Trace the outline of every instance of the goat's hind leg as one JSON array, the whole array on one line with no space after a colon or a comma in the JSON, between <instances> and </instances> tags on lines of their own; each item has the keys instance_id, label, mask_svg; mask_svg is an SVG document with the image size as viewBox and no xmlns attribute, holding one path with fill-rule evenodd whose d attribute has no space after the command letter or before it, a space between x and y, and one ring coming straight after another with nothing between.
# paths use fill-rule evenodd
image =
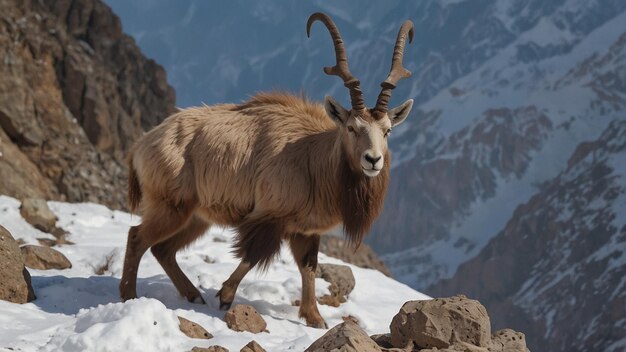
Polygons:
<instances>
[{"instance_id":1,"label":"goat's hind leg","mask_svg":"<svg viewBox=\"0 0 626 352\"><path fill-rule=\"evenodd\" d=\"M168 239L151 247L151 251L166 273L170 278L180 294L186 298L189 302L196 303L205 303L199 291L184 273L178 264L176 258L176 252L193 242L207 230L211 224L194 215L185 226Z\"/></svg>"},{"instance_id":2,"label":"goat's hind leg","mask_svg":"<svg viewBox=\"0 0 626 352\"><path fill-rule=\"evenodd\" d=\"M289 241L290 247L301 274L302 282L302 293L299 316L305 319L308 326L319 328L328 328L318 309L315 293L315 274L318 262L318 255L320 240L320 235L311 235L295 234L290 236Z\"/></svg>"},{"instance_id":3,"label":"goat's hind leg","mask_svg":"<svg viewBox=\"0 0 626 352\"><path fill-rule=\"evenodd\" d=\"M137 273L140 261L146 250L156 243L160 242L169 237L187 222L191 213L191 209L183 207L173 207L162 203L156 208L148 208L140 225L134 226L129 230L122 277L119 288L121 297L123 301L129 300L137 297L136 287Z\"/></svg>"}]
</instances>

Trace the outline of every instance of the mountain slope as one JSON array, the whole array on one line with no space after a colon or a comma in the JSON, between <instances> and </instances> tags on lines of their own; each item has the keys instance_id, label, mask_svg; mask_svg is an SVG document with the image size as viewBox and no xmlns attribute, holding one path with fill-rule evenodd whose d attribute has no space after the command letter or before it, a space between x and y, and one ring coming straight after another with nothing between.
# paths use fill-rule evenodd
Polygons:
<instances>
[{"instance_id":1,"label":"mountain slope","mask_svg":"<svg viewBox=\"0 0 626 352\"><path fill-rule=\"evenodd\" d=\"M518 207L504 228L488 244L477 257L461 265L453 277L434 286L428 291L437 294L463 292L484 302L496 326L507 324L526 331L531 350L563 351L623 351L626 346L626 221L626 117L612 122L597 140L580 144L569 160L566 169L555 178L543 185L541 190L526 203Z\"/></svg>"},{"instance_id":2,"label":"mountain slope","mask_svg":"<svg viewBox=\"0 0 626 352\"><path fill-rule=\"evenodd\" d=\"M181 297L150 252L146 253L139 269L138 292L143 298L121 303L118 291L128 228L138 222L138 217L95 204L48 203L59 219L58 225L69 231L68 239L76 244L55 247L69 258L73 267L65 270L30 270L37 300L21 305L0 300L0 348L24 351L136 351L140 350L167 351L187 351L196 346L220 345L236 352L253 339L269 351L302 351L328 330L307 327L298 317L298 308L291 303L300 298L301 284L300 275L288 249L284 247L279 258L264 275L252 272L240 284L234 303L253 305L267 322L270 333L235 332L227 327L215 293L240 262L231 255L232 230L215 228L177 256L180 265L205 298L207 305L191 304ZM343 322L343 317L353 316L369 334L388 332L390 321L405 301L428 297L374 270L360 268L320 254L320 262L349 265L355 277L356 286L345 303L338 307L319 305L320 312L331 327ZM37 238L52 237L35 229L23 220L19 211L19 200L0 195L0 223L14 235L28 243L37 244ZM179 331L176 315L185 317L203 326L216 337L210 340L189 339ZM317 297L328 294L328 282L316 278Z\"/></svg>"},{"instance_id":3,"label":"mountain slope","mask_svg":"<svg viewBox=\"0 0 626 352\"><path fill-rule=\"evenodd\" d=\"M624 78L626 67L625 29L626 13L622 13L579 40L567 53L531 62L522 62L517 59L519 42L508 48L471 74L454 82L451 87L420 107L420 125L411 125L398 139L403 141L405 150L416 153L393 170L396 182L392 184L384 213L375 226L370 242L375 249L390 252L386 259L393 272L403 281L422 288L454 274L458 265L477 255L490 238L502 229L518 204L527 201L543 182L548 181L559 173L578 144L585 140L597 138L611 120L623 117L626 106ZM414 247L398 253L393 251L399 243ZM463 126L459 131L452 126Z\"/></svg>"}]
</instances>

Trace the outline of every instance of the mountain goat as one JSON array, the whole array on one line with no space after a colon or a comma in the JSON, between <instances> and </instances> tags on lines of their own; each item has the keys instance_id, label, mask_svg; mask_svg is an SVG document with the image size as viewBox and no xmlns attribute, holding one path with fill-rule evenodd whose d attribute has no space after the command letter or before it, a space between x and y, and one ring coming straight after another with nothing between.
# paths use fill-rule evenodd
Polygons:
<instances>
[{"instance_id":1,"label":"mountain goat","mask_svg":"<svg viewBox=\"0 0 626 352\"><path fill-rule=\"evenodd\" d=\"M142 223L129 229L120 293L123 300L135 298L138 266L142 256L149 248L181 294L192 302L204 303L199 291L182 272L176 260L176 252L195 240L214 224L233 227L237 230L233 251L242 261L219 291L220 308L229 308L241 279L255 266L266 268L279 250L283 240L288 241L302 277L302 296L299 314L309 326L322 328L326 325L317 308L314 283L320 235L342 223L348 240L358 244L381 211L389 179L390 159L386 140L392 127L402 123L410 112L413 103L410 99L398 107L388 110L388 102L398 80L411 76L402 65L405 42L413 38L413 24L407 20L400 28L394 49L390 74L382 84L382 90L373 109L366 108L359 81L350 73L343 42L336 26L326 14L315 13L307 21L307 36L314 21L321 21L330 32L336 53L336 66L323 68L326 74L340 76L350 93L352 109L348 110L327 95L323 105L293 95L281 93L260 93L244 103L186 108L169 117L138 141L129 156L129 204L132 211L141 210Z\"/></svg>"}]
</instances>

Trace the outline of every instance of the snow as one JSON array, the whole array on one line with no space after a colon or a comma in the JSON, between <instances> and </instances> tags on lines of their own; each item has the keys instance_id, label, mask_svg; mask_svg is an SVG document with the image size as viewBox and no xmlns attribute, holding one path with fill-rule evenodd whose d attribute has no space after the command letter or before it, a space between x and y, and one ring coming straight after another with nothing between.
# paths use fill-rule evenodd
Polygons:
<instances>
[{"instance_id":1,"label":"snow","mask_svg":"<svg viewBox=\"0 0 626 352\"><path fill-rule=\"evenodd\" d=\"M178 254L179 263L190 279L200 290L208 305L191 304L181 297L150 252L144 256L139 271L138 292L141 297L121 304L118 293L127 229L140 221L139 217L94 204L71 204L49 201L49 206L59 218L58 225L69 231L68 239L76 244L54 247L67 256L73 265L70 270L30 270L37 300L23 305L0 301L0 348L28 351L108 351L133 350L182 351L198 346L220 345L236 352L253 339L269 351L302 351L327 331L308 327L298 317L298 308L291 303L300 297L300 276L288 250L284 248L279 259L266 274L251 273L241 282L234 304L243 303L253 305L267 322L270 333L235 332L227 328L215 294L239 262L230 253L231 229L213 229L186 250ZM389 324L404 302L428 297L374 270L351 266L357 285L346 302L337 308L319 305L320 311L330 328L342 322L344 316L352 315L369 334L388 332ZM19 200L0 195L0 224L27 243L37 244L37 238L52 238L26 223L19 214ZM198 323L216 337L209 340L192 340L178 330L177 314ZM328 292L326 280L316 279L317 296ZM320 263L346 264L339 260L320 254ZM94 272L106 263L108 258L110 265L103 276Z\"/></svg>"}]
</instances>

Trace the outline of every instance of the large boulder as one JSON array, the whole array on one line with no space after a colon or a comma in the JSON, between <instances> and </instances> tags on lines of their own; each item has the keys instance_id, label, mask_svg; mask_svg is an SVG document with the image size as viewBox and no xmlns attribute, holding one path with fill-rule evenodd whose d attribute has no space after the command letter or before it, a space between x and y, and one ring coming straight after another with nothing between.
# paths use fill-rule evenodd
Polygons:
<instances>
[{"instance_id":1,"label":"large boulder","mask_svg":"<svg viewBox=\"0 0 626 352\"><path fill-rule=\"evenodd\" d=\"M224 320L229 328L235 331L246 331L254 333L266 332L267 324L255 308L249 305L238 304L225 313Z\"/></svg>"},{"instance_id":2,"label":"large boulder","mask_svg":"<svg viewBox=\"0 0 626 352\"><path fill-rule=\"evenodd\" d=\"M404 304L397 315L393 319L390 326L391 334L391 342L394 347L402 348L411 345L424 349L435 347L441 349L450 347L454 344L467 343L474 346L487 347L491 345L491 331L490 320L486 310L478 301L469 299L464 296L460 295L454 297L420 301L410 301Z\"/></svg>"},{"instance_id":3,"label":"large boulder","mask_svg":"<svg viewBox=\"0 0 626 352\"><path fill-rule=\"evenodd\" d=\"M71 262L61 252L49 247L33 245L25 245L20 248L24 258L24 262L27 267L40 270L59 269L59 270L71 268L72 266Z\"/></svg>"},{"instance_id":4,"label":"large boulder","mask_svg":"<svg viewBox=\"0 0 626 352\"><path fill-rule=\"evenodd\" d=\"M45 200L37 198L27 198L22 201L20 208L20 213L27 222L36 228L44 232L51 233L56 229L56 222L58 219L54 213L49 208Z\"/></svg>"},{"instance_id":5,"label":"large boulder","mask_svg":"<svg viewBox=\"0 0 626 352\"><path fill-rule=\"evenodd\" d=\"M347 321L334 327L308 347L304 352L325 352L330 351L353 352L382 352L382 350L356 323L349 321Z\"/></svg>"},{"instance_id":6,"label":"large boulder","mask_svg":"<svg viewBox=\"0 0 626 352\"><path fill-rule=\"evenodd\" d=\"M21 252L17 243L9 232L4 227L0 226L0 299L16 303L25 303L36 299L31 283L31 278L29 273L25 268Z\"/></svg>"}]
</instances>

